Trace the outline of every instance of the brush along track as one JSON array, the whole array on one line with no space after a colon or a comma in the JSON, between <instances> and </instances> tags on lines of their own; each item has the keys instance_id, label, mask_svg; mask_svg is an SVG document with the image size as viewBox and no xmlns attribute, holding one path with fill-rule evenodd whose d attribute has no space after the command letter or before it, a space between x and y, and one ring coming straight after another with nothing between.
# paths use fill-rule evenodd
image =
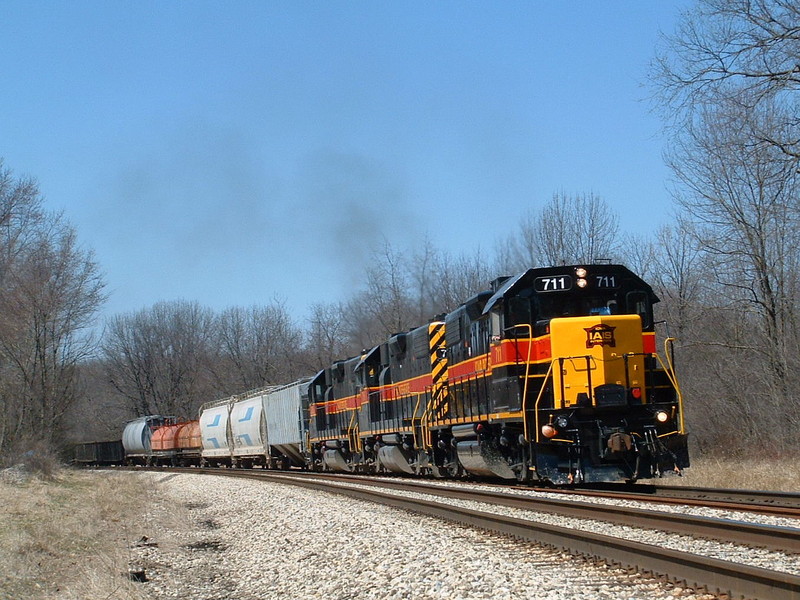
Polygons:
<instances>
[{"instance_id":1,"label":"brush along track","mask_svg":"<svg viewBox=\"0 0 800 600\"><path fill-rule=\"evenodd\" d=\"M737 597L771 600L800 600L800 576L698 555L625 539L460 507L455 505L398 495L365 487L433 495L452 500L478 501L504 507L519 508L570 517L587 518L693 535L702 535L749 545L763 545L795 553L799 547L800 533L797 529L741 524L728 520L711 519L627 509L618 509L605 505L552 501L506 494L427 485L419 482L368 479L295 472L274 472L222 469L192 469L191 472L262 479L350 496L489 530L642 571L664 575L671 579Z\"/></svg>"}]
</instances>

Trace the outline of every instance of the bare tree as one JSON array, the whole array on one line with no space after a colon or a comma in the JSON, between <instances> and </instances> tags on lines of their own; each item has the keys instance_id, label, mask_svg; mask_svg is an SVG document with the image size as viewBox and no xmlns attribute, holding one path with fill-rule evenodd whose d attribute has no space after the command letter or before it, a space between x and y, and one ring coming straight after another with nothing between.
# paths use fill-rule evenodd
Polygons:
<instances>
[{"instance_id":1,"label":"bare tree","mask_svg":"<svg viewBox=\"0 0 800 600\"><path fill-rule=\"evenodd\" d=\"M414 325L415 303L410 292L411 285L408 264L401 253L385 241L382 250L373 253L369 266L365 271L365 286L351 297L343 314L350 342L361 348L367 348L397 332L404 331Z\"/></svg>"},{"instance_id":2,"label":"bare tree","mask_svg":"<svg viewBox=\"0 0 800 600\"><path fill-rule=\"evenodd\" d=\"M465 252L454 256L446 252L441 253L435 263L434 268L435 276L432 288L433 302L437 312L450 312L475 294L488 288L489 282L498 275L490 267L480 248L475 248L473 253Z\"/></svg>"},{"instance_id":3,"label":"bare tree","mask_svg":"<svg viewBox=\"0 0 800 600\"><path fill-rule=\"evenodd\" d=\"M553 195L552 200L542 208L535 219L525 221L520 235L522 240L533 240L536 246L535 251L529 250L531 260L538 259L538 265L551 265L577 263L590 263L603 258L611 259L617 246L618 217L602 199L591 193L571 196L561 192Z\"/></svg>"},{"instance_id":4,"label":"bare tree","mask_svg":"<svg viewBox=\"0 0 800 600\"><path fill-rule=\"evenodd\" d=\"M760 317L768 345L765 349L775 377L773 384L782 388L787 371L785 342L788 338L787 327L794 309L794 289L786 288L798 266L800 239L798 194L800 181L793 162L773 146L754 142L752 132L770 127L769 122L781 122L772 109L763 103L757 111L744 111L737 104L705 113L697 126L687 127L679 143L670 154L669 162L685 190L677 196L679 204L696 223L701 248L714 257L720 282L750 305Z\"/></svg>"},{"instance_id":5,"label":"bare tree","mask_svg":"<svg viewBox=\"0 0 800 600\"><path fill-rule=\"evenodd\" d=\"M543 213L529 208L520 219L517 234L510 239L504 238L500 240L498 244L497 261L503 272L521 272L531 267L540 265L548 261L542 258L539 236L540 222Z\"/></svg>"},{"instance_id":6,"label":"bare tree","mask_svg":"<svg viewBox=\"0 0 800 600\"><path fill-rule=\"evenodd\" d=\"M752 439L763 443L762 431L770 431L773 449L797 447L800 420L792 406L797 406L798 362L798 264L800 256L798 167L800 163L800 119L797 115L797 93L800 82L800 5L793 0L701 0L684 17L675 35L665 38L654 68L656 93L673 132L673 144L667 158L677 177L676 199L692 230L706 275L701 319L696 319L690 331L694 341L692 366L703 364L706 370L690 383L700 392L702 379L709 382L701 394L716 413L730 415L730 421L715 420L717 431L738 432L727 439L734 447ZM697 310L690 302L685 305L690 313Z\"/></svg>"},{"instance_id":7,"label":"bare tree","mask_svg":"<svg viewBox=\"0 0 800 600\"><path fill-rule=\"evenodd\" d=\"M0 451L21 439L34 439L49 444L60 441L65 413L75 401L78 393L77 366L94 352L94 341L89 330L98 309L104 300L103 282L92 253L79 247L74 229L59 215L50 214L43 210L37 185L31 180L17 180L0 164L0 308L4 317L0 330L0 370L4 376L0 388Z\"/></svg>"},{"instance_id":8,"label":"bare tree","mask_svg":"<svg viewBox=\"0 0 800 600\"><path fill-rule=\"evenodd\" d=\"M247 309L237 307L229 308L217 317L213 344L216 349L216 356L211 366L219 394L224 395L265 386L284 383L298 376L296 358L301 346L302 332L295 326L283 303L276 302L267 306L254 306Z\"/></svg>"},{"instance_id":9,"label":"bare tree","mask_svg":"<svg viewBox=\"0 0 800 600\"><path fill-rule=\"evenodd\" d=\"M353 354L361 348L348 346L345 319L345 306L341 304L317 304L312 307L306 335L304 367L311 373L330 366L334 361Z\"/></svg>"},{"instance_id":10,"label":"bare tree","mask_svg":"<svg viewBox=\"0 0 800 600\"><path fill-rule=\"evenodd\" d=\"M662 226L656 233L656 243L653 248L653 254L658 266L648 277L652 282L654 288L662 299L660 314L673 328L671 333L684 343L688 342L685 336L697 326L702 318L704 283L711 271L704 262L702 253L692 225L679 218L674 224Z\"/></svg>"},{"instance_id":11,"label":"bare tree","mask_svg":"<svg viewBox=\"0 0 800 600\"><path fill-rule=\"evenodd\" d=\"M762 426L778 415L785 415L787 406L796 402L797 342L797 271L800 264L800 179L793 159L775 145L761 142L759 131L780 131L787 122L785 112L779 107L763 101L751 110L736 102L721 102L717 108L703 110L696 122L687 126L669 154L669 162L678 179L676 198L686 217L692 221L698 246L708 260L708 271L718 285L714 306L728 311L726 321L737 325L723 340L716 337L720 327L708 331L708 343L727 349L729 360L738 356L756 383L749 399L760 396ZM797 431L799 421L792 410L779 431Z\"/></svg>"},{"instance_id":12,"label":"bare tree","mask_svg":"<svg viewBox=\"0 0 800 600\"><path fill-rule=\"evenodd\" d=\"M422 323L433 316L439 310L435 303L433 292L436 276L435 266L440 253L431 240L427 235L423 242L415 250L407 267L409 272L409 281L413 288L410 292L416 302L416 310L412 320L416 323Z\"/></svg>"},{"instance_id":13,"label":"bare tree","mask_svg":"<svg viewBox=\"0 0 800 600\"><path fill-rule=\"evenodd\" d=\"M763 102L783 104L786 109L796 105L795 93L800 85L800 5L794 0L700 0L693 9L684 14L681 25L675 34L664 38L662 48L654 64L654 77L658 87L658 98L682 127L700 111L719 102L734 103L746 110L754 109ZM793 158L800 159L800 121L795 110L787 110L785 126L778 131L769 128L758 132L757 138L771 143Z\"/></svg>"},{"instance_id":14,"label":"bare tree","mask_svg":"<svg viewBox=\"0 0 800 600\"><path fill-rule=\"evenodd\" d=\"M127 401L132 415L167 414L185 417L194 414L201 404L215 397L209 372L212 356L210 341L213 333L214 319L211 311L193 302L160 302L149 309L114 317L109 320L103 342L103 352L108 378L114 387Z\"/></svg>"}]
</instances>

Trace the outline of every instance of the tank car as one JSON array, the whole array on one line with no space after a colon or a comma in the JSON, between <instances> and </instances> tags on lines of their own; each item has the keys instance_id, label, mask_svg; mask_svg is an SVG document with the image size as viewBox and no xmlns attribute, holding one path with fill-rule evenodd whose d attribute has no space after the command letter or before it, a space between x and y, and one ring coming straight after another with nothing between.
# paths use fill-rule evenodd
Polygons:
<instances>
[{"instance_id":1,"label":"tank car","mask_svg":"<svg viewBox=\"0 0 800 600\"><path fill-rule=\"evenodd\" d=\"M202 439L198 420L191 420L178 425L177 440L177 458L178 462L181 466L200 465L202 446Z\"/></svg>"},{"instance_id":2,"label":"tank car","mask_svg":"<svg viewBox=\"0 0 800 600\"><path fill-rule=\"evenodd\" d=\"M161 426L175 422L175 417L155 415L151 415L138 418L128 422L124 427L122 439L125 455L126 464L150 465L153 460L151 441L153 432Z\"/></svg>"},{"instance_id":3,"label":"tank car","mask_svg":"<svg viewBox=\"0 0 800 600\"><path fill-rule=\"evenodd\" d=\"M173 423L169 423L156 428L153 432L151 438L151 463L155 465L166 465L173 466L177 465L177 438L178 426Z\"/></svg>"},{"instance_id":4,"label":"tank car","mask_svg":"<svg viewBox=\"0 0 800 600\"><path fill-rule=\"evenodd\" d=\"M151 463L157 465L182 466L194 464L199 464L201 446L198 421L187 421L177 422L169 421L154 430L151 437Z\"/></svg>"}]
</instances>

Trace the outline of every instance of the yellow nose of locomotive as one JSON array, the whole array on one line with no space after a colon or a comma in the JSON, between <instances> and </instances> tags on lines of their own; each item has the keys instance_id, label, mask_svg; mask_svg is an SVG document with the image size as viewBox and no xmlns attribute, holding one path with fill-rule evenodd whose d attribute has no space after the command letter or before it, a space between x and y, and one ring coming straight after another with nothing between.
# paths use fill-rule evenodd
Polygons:
<instances>
[{"instance_id":1,"label":"yellow nose of locomotive","mask_svg":"<svg viewBox=\"0 0 800 600\"><path fill-rule=\"evenodd\" d=\"M633 401L641 402L645 398L643 342L641 320L638 315L597 315L584 317L556 318L551 320L550 326L554 381L555 408L567 408L573 406L616 406Z\"/></svg>"}]
</instances>

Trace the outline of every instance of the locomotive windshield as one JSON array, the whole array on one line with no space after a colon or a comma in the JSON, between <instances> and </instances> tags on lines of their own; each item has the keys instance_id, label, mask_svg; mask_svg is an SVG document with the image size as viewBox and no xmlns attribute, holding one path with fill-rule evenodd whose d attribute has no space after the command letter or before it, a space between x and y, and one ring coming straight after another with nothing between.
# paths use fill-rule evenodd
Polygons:
<instances>
[{"instance_id":1,"label":"locomotive windshield","mask_svg":"<svg viewBox=\"0 0 800 600\"><path fill-rule=\"evenodd\" d=\"M575 296L570 294L558 295L544 295L536 297L537 317L541 320L548 320L553 318L571 316L608 315L624 313L624 300L621 306L615 294L604 294Z\"/></svg>"},{"instance_id":2,"label":"locomotive windshield","mask_svg":"<svg viewBox=\"0 0 800 600\"><path fill-rule=\"evenodd\" d=\"M541 274L532 270L527 274L509 282L493 298L490 305L501 295L505 294L505 328L526 324L541 324L554 318L580 316L630 314L640 314L644 329L652 328L652 301L657 301L647 286L642 287L640 280L631 274L606 268L582 279L564 271Z\"/></svg>"}]
</instances>

